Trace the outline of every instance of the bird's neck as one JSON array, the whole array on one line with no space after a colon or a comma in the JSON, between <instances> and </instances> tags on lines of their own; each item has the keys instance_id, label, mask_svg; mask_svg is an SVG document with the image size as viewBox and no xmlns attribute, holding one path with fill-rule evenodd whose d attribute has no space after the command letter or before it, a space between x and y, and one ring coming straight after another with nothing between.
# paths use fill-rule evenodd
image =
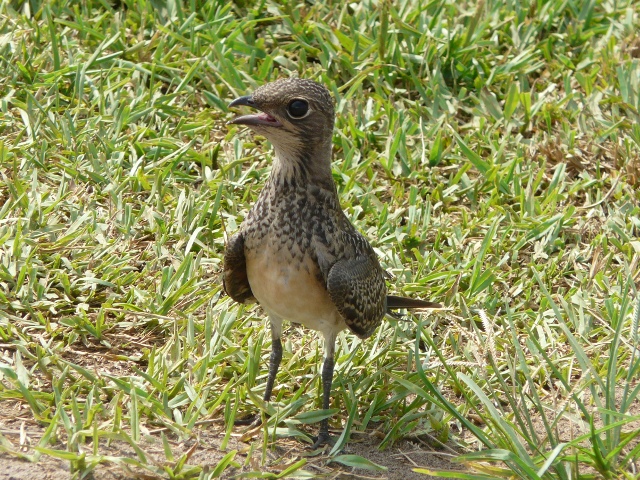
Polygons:
<instances>
[{"instance_id":1,"label":"bird's neck","mask_svg":"<svg viewBox=\"0 0 640 480\"><path fill-rule=\"evenodd\" d=\"M331 170L331 143L322 148L292 150L275 146L275 153L270 180L272 188L306 188L312 186L317 187L337 193Z\"/></svg>"}]
</instances>

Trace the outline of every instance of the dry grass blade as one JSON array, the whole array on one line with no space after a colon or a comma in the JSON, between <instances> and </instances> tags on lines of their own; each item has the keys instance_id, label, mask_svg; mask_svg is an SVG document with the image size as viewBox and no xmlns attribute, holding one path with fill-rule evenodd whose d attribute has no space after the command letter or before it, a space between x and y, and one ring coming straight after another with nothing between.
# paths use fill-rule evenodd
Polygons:
<instances>
[{"instance_id":1,"label":"dry grass blade","mask_svg":"<svg viewBox=\"0 0 640 480\"><path fill-rule=\"evenodd\" d=\"M461 478L635 478L640 470L639 376L640 179L640 3L632 1L458 2L214 2L65 0L0 3L0 348L0 464L14 478L202 478L246 476L298 477L350 475L413 479L422 478L413 468ZM364 344L345 334L338 339L331 427L347 450L328 456L307 457L304 442L319 416L321 346L315 334L289 327L272 404L261 403L271 340L259 306L237 307L223 294L219 278L226 233L235 232L270 174L269 145L226 127L228 101L272 79L289 76L309 77L327 85L337 101L333 174L345 213L374 246L390 278L391 291L447 304L441 311L416 316L417 323L389 320ZM243 439L233 419L254 413L265 416L264 428ZM430 451L442 444L462 455L456 464Z\"/></svg>"}]
</instances>

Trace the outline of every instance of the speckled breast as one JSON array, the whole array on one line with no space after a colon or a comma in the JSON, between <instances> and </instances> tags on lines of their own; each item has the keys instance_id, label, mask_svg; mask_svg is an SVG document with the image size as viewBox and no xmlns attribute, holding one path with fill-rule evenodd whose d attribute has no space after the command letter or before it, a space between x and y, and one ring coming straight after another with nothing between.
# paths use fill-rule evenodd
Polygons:
<instances>
[{"instance_id":1,"label":"speckled breast","mask_svg":"<svg viewBox=\"0 0 640 480\"><path fill-rule=\"evenodd\" d=\"M314 247L314 237L322 205L303 190L290 189L270 194L266 188L251 211L243 227L245 232L245 256L247 264L247 273L252 292L258 301L268 313L317 329L321 329L318 323L328 322L333 324L342 321L326 289L326 285L318 263L317 253Z\"/></svg>"}]
</instances>

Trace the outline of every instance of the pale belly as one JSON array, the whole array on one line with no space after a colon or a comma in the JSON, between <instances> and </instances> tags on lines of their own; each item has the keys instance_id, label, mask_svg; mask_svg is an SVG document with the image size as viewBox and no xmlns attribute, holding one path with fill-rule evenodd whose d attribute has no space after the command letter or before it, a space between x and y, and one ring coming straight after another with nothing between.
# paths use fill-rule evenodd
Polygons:
<instances>
[{"instance_id":1,"label":"pale belly","mask_svg":"<svg viewBox=\"0 0 640 480\"><path fill-rule=\"evenodd\" d=\"M309 328L326 333L332 332L336 333L347 327L332 301L328 293L316 276L316 268L310 260L302 263L298 260L294 260L287 255L267 247L247 255L247 272L251 289L255 297L268 314L303 325Z\"/></svg>"}]
</instances>

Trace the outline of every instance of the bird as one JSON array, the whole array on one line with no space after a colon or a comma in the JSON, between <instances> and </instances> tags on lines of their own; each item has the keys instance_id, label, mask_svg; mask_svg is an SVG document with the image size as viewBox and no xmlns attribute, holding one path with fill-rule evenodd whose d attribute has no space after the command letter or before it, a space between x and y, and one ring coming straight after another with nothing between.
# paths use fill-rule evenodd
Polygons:
<instances>
[{"instance_id":1,"label":"bird","mask_svg":"<svg viewBox=\"0 0 640 480\"><path fill-rule=\"evenodd\" d=\"M282 325L286 320L320 332L324 338L324 355L321 377L323 391L322 409L329 409L333 377L336 335L346 328L362 339L370 337L391 309L440 308L438 303L387 294L386 274L369 242L351 223L341 208L331 169L333 132L335 119L334 102L327 88L313 79L285 78L260 86L250 94L233 100L228 107L249 106L257 112L235 117L227 124L245 126L269 140L275 151L271 172L260 194L236 233L228 238L224 254L223 279L224 290L235 301L242 304L259 303L268 316L272 340L272 344L264 401L269 402L282 356ZM320 421L319 431L312 449L332 444L329 428L329 419Z\"/></svg>"}]
</instances>

